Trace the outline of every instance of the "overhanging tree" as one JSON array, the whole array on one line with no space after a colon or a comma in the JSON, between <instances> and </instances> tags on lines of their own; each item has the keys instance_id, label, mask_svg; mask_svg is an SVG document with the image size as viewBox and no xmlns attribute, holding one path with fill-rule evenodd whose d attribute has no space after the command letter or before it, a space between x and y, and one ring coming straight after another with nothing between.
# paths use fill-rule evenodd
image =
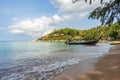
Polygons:
<instances>
[{"instance_id":1,"label":"overhanging tree","mask_svg":"<svg viewBox=\"0 0 120 80\"><path fill-rule=\"evenodd\" d=\"M118 22L120 25L120 0L109 0L106 2L103 1L105 0L100 0L101 5L102 6L98 7L92 11L89 17L89 19L97 19L101 21L102 25L111 24L115 23L113 22ZM89 1L90 4L92 4L92 1L96 1L95 0L85 0L85 2L88 2ZM74 2L74 3L78 1L82 1L80 0L73 0Z\"/></svg>"},{"instance_id":2,"label":"overhanging tree","mask_svg":"<svg viewBox=\"0 0 120 80\"><path fill-rule=\"evenodd\" d=\"M114 22L118 22L120 25L120 0L110 0L110 1L106 3L101 3L103 4L99 7L93 10L90 15L89 18L96 19L100 20L103 26L104 25L109 24L113 24ZM103 2L103 0L100 1Z\"/></svg>"}]
</instances>

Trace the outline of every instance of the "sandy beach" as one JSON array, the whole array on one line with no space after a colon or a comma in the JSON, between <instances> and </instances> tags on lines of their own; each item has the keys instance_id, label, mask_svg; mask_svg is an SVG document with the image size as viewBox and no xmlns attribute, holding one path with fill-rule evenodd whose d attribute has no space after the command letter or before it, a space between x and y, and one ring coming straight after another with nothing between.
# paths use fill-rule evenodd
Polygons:
<instances>
[{"instance_id":1,"label":"sandy beach","mask_svg":"<svg viewBox=\"0 0 120 80\"><path fill-rule=\"evenodd\" d=\"M88 60L80 62L79 64L72 66L68 67L62 74L58 75L51 80L120 80L120 44L119 46L115 46L110 49L107 53L102 56L98 58Z\"/></svg>"}]
</instances>

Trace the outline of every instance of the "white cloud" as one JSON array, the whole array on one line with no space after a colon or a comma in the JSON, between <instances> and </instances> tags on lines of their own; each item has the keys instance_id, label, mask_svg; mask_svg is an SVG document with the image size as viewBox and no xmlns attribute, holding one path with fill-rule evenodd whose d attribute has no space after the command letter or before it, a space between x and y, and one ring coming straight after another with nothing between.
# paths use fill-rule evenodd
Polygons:
<instances>
[{"instance_id":1,"label":"white cloud","mask_svg":"<svg viewBox=\"0 0 120 80\"><path fill-rule=\"evenodd\" d=\"M61 16L57 14L54 14L54 15L50 17L42 16L42 17L30 20L22 20L17 22L16 24L9 26L10 32L16 34L24 34L34 36L42 36L48 33L49 33L54 30L55 27L60 24L69 21L67 20L72 21L72 20L74 21L78 19L80 19L84 17L91 11L95 8L100 5L100 4L99 0L95 0L92 4L93 5L89 5L89 3L87 4L83 1L78 2L73 4L72 1L73 0L50 0L51 3L54 7L58 9L58 14L60 11ZM19 19L15 18L13 18L11 19L16 21Z\"/></svg>"},{"instance_id":2,"label":"white cloud","mask_svg":"<svg viewBox=\"0 0 120 80\"><path fill-rule=\"evenodd\" d=\"M63 19L59 16L55 14L52 18L54 19L52 20L56 22L54 23L58 23L64 20L65 19Z\"/></svg>"},{"instance_id":3,"label":"white cloud","mask_svg":"<svg viewBox=\"0 0 120 80\"><path fill-rule=\"evenodd\" d=\"M56 14L51 17L53 21L53 24L60 24L60 23L70 19L72 18L68 15L65 15L59 16Z\"/></svg>"},{"instance_id":4,"label":"white cloud","mask_svg":"<svg viewBox=\"0 0 120 80\"><path fill-rule=\"evenodd\" d=\"M94 2L90 5L89 3L85 3L85 2L86 1L82 0L73 4L72 1L73 0L52 0L50 1L53 6L58 9L58 11L64 14L65 15L66 14L67 15L71 15L72 17L76 17L81 18L85 16L87 12L88 13L89 13L94 9L99 6L100 6L100 1L98 0L92 1Z\"/></svg>"},{"instance_id":5,"label":"white cloud","mask_svg":"<svg viewBox=\"0 0 120 80\"><path fill-rule=\"evenodd\" d=\"M12 18L13 21L17 21L18 19L19 18L14 18L16 17Z\"/></svg>"},{"instance_id":6,"label":"white cloud","mask_svg":"<svg viewBox=\"0 0 120 80\"><path fill-rule=\"evenodd\" d=\"M65 19L70 19L71 18L70 15L63 15L62 17Z\"/></svg>"},{"instance_id":7,"label":"white cloud","mask_svg":"<svg viewBox=\"0 0 120 80\"><path fill-rule=\"evenodd\" d=\"M10 31L13 33L21 34L26 32L23 30L18 30L20 29L16 30L18 29L14 29Z\"/></svg>"},{"instance_id":8,"label":"white cloud","mask_svg":"<svg viewBox=\"0 0 120 80\"><path fill-rule=\"evenodd\" d=\"M25 34L33 36L41 36L52 31L54 28L54 27L50 25L51 21L51 19L44 16L39 18L31 20L26 20L20 21L13 25L9 26L10 32L16 34Z\"/></svg>"},{"instance_id":9,"label":"white cloud","mask_svg":"<svg viewBox=\"0 0 120 80\"><path fill-rule=\"evenodd\" d=\"M16 34L24 34L34 36L42 36L48 33L49 33L54 30L55 26L56 25L68 19L70 19L68 18L70 17L65 15L61 17L56 14L51 17L47 17L43 16L42 17L31 20L24 20L20 21L13 25L9 26L10 32Z\"/></svg>"}]
</instances>

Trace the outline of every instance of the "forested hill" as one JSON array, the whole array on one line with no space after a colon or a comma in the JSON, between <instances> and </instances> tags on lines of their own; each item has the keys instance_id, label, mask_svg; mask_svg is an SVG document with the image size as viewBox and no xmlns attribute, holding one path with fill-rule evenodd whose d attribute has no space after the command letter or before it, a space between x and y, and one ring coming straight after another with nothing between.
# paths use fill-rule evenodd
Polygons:
<instances>
[{"instance_id":1,"label":"forested hill","mask_svg":"<svg viewBox=\"0 0 120 80\"><path fill-rule=\"evenodd\" d=\"M36 41L63 41L67 39L68 39L68 37L71 39L85 40L89 40L98 39L100 35L101 36L102 35L103 36L102 39L105 40L111 40L116 39L120 37L120 25L117 23L114 24L110 26L106 25L108 26L100 26L86 30L80 30L69 28L67 28L55 30L49 34L46 35L42 37L37 39Z\"/></svg>"}]
</instances>

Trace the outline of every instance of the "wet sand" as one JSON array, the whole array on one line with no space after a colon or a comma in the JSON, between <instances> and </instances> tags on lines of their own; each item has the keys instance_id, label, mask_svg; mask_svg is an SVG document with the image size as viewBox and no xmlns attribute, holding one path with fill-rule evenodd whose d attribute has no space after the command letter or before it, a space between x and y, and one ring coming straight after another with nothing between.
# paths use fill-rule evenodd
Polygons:
<instances>
[{"instance_id":1,"label":"wet sand","mask_svg":"<svg viewBox=\"0 0 120 80\"><path fill-rule=\"evenodd\" d=\"M109 52L102 56L98 58L88 60L80 62L79 64L72 66L68 67L62 74L58 75L51 80L120 80L120 44L119 46L115 46L109 50Z\"/></svg>"}]
</instances>

